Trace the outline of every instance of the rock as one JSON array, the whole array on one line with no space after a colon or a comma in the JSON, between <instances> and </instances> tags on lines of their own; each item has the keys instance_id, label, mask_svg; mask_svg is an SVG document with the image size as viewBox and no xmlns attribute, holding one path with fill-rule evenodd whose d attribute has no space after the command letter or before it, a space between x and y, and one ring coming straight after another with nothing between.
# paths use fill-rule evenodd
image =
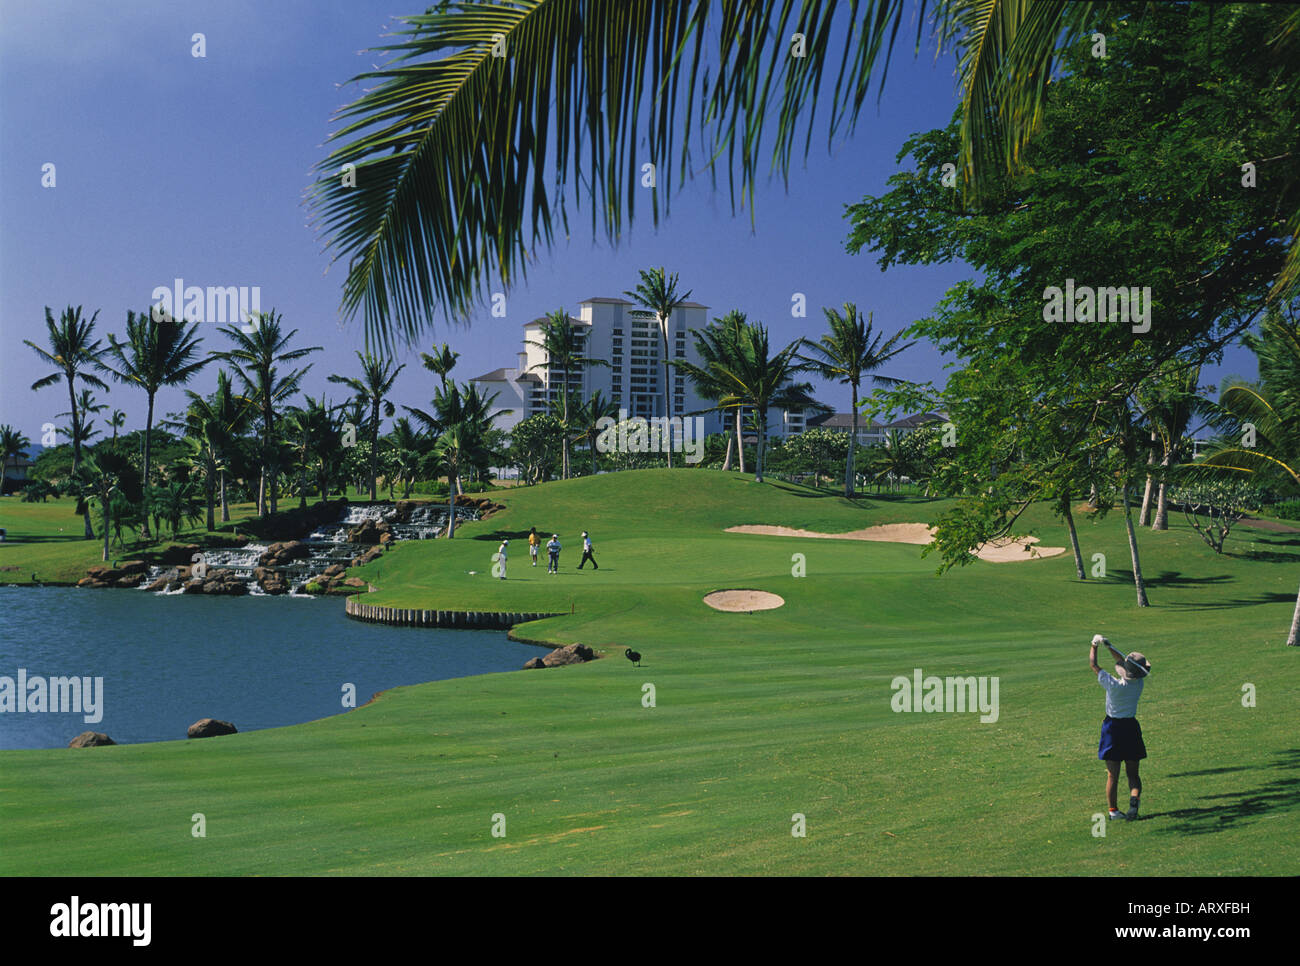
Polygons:
<instances>
[{"instance_id":1,"label":"rock","mask_svg":"<svg viewBox=\"0 0 1300 966\"><path fill-rule=\"evenodd\" d=\"M367 582L357 577L348 577L343 582L344 585L350 587L365 587Z\"/></svg>"},{"instance_id":2,"label":"rock","mask_svg":"<svg viewBox=\"0 0 1300 966\"><path fill-rule=\"evenodd\" d=\"M255 582L266 594L279 595L288 593L290 589L288 582L284 575L278 571L263 567L256 567L253 574Z\"/></svg>"},{"instance_id":3,"label":"rock","mask_svg":"<svg viewBox=\"0 0 1300 966\"><path fill-rule=\"evenodd\" d=\"M113 745L117 743L106 734L92 731L87 731L80 734L70 741L68 745L69 748L80 748Z\"/></svg>"},{"instance_id":4,"label":"rock","mask_svg":"<svg viewBox=\"0 0 1300 966\"><path fill-rule=\"evenodd\" d=\"M229 722L211 718L204 718L191 725L187 731L187 738L200 738L236 734L237 730L233 724Z\"/></svg>"},{"instance_id":5,"label":"rock","mask_svg":"<svg viewBox=\"0 0 1300 966\"><path fill-rule=\"evenodd\" d=\"M194 555L202 549L196 544L173 544L164 550L157 563L164 565L191 564Z\"/></svg>"},{"instance_id":6,"label":"rock","mask_svg":"<svg viewBox=\"0 0 1300 966\"><path fill-rule=\"evenodd\" d=\"M138 587L145 579L146 575L143 573L137 573L132 575L121 576L114 581L114 586L125 588Z\"/></svg>"},{"instance_id":7,"label":"rock","mask_svg":"<svg viewBox=\"0 0 1300 966\"><path fill-rule=\"evenodd\" d=\"M347 568L340 564L333 564L328 567L322 572L322 576L326 577L343 576Z\"/></svg>"},{"instance_id":8,"label":"rock","mask_svg":"<svg viewBox=\"0 0 1300 966\"><path fill-rule=\"evenodd\" d=\"M149 566L144 560L130 560L122 563L118 569L125 575L134 575L138 574L143 575L147 573Z\"/></svg>"},{"instance_id":9,"label":"rock","mask_svg":"<svg viewBox=\"0 0 1300 966\"><path fill-rule=\"evenodd\" d=\"M528 669L545 668L547 666L543 658L539 657L534 657L524 664L523 668Z\"/></svg>"},{"instance_id":10,"label":"rock","mask_svg":"<svg viewBox=\"0 0 1300 966\"><path fill-rule=\"evenodd\" d=\"M305 559L311 555L311 547L299 540L291 540L291 541L271 543L258 562L264 567L277 566L282 566L299 559Z\"/></svg>"},{"instance_id":11,"label":"rock","mask_svg":"<svg viewBox=\"0 0 1300 966\"><path fill-rule=\"evenodd\" d=\"M84 587L95 586L96 582L95 578L88 576L79 580L77 584L78 587Z\"/></svg>"},{"instance_id":12,"label":"rock","mask_svg":"<svg viewBox=\"0 0 1300 966\"><path fill-rule=\"evenodd\" d=\"M152 582L145 588L147 592L158 592L169 588L175 578L165 574L160 576Z\"/></svg>"},{"instance_id":13,"label":"rock","mask_svg":"<svg viewBox=\"0 0 1300 966\"><path fill-rule=\"evenodd\" d=\"M380 534L379 541L379 545L387 545L392 542L394 538L391 532L384 532Z\"/></svg>"},{"instance_id":14,"label":"rock","mask_svg":"<svg viewBox=\"0 0 1300 966\"><path fill-rule=\"evenodd\" d=\"M545 656L543 662L546 667L555 667L587 662L594 659L594 652L590 647L579 643L575 643L555 649Z\"/></svg>"}]
</instances>

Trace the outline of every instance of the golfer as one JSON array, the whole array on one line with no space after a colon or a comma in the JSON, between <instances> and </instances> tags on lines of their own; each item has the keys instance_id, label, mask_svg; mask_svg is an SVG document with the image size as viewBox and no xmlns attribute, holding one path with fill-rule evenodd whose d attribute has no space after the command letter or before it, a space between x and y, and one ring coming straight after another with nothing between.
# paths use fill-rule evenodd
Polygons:
<instances>
[{"instance_id":1,"label":"golfer","mask_svg":"<svg viewBox=\"0 0 1300 966\"><path fill-rule=\"evenodd\" d=\"M500 565L500 571L498 575L500 579L506 579L506 572L508 553L508 538L502 541L498 549L497 556L497 561Z\"/></svg>"},{"instance_id":2,"label":"golfer","mask_svg":"<svg viewBox=\"0 0 1300 966\"><path fill-rule=\"evenodd\" d=\"M532 566L536 567L537 565L540 540L535 527L531 527L528 538L529 550Z\"/></svg>"},{"instance_id":3,"label":"golfer","mask_svg":"<svg viewBox=\"0 0 1300 966\"><path fill-rule=\"evenodd\" d=\"M598 570L599 568L594 558L592 544L587 531L582 532L583 544L583 554L578 569L583 569L583 564L590 559L593 565L593 569Z\"/></svg>"},{"instance_id":4,"label":"golfer","mask_svg":"<svg viewBox=\"0 0 1300 966\"><path fill-rule=\"evenodd\" d=\"M1142 783L1139 776L1140 760L1147 757L1140 726L1136 718L1137 706L1151 665L1144 655L1135 651L1126 656L1117 651L1106 638L1096 634L1092 640L1090 652L1090 668L1106 692L1106 713L1101 730L1098 758L1105 762L1107 770L1106 791L1110 819L1137 820ZM1125 765L1130 794L1128 811L1118 811L1117 794L1119 768L1121 760ZM1117 659L1115 666L1117 678L1097 666L1097 649L1104 644Z\"/></svg>"},{"instance_id":5,"label":"golfer","mask_svg":"<svg viewBox=\"0 0 1300 966\"><path fill-rule=\"evenodd\" d=\"M558 573L558 564L559 554L562 548L557 535L555 533L546 545L548 553L548 573L553 574Z\"/></svg>"}]
</instances>

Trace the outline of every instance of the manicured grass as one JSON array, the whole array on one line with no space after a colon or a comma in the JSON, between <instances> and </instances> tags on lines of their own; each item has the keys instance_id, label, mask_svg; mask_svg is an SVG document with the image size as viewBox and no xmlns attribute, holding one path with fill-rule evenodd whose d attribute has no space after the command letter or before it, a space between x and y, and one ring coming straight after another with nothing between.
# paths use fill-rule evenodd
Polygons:
<instances>
[{"instance_id":1,"label":"manicured grass","mask_svg":"<svg viewBox=\"0 0 1300 966\"><path fill-rule=\"evenodd\" d=\"M366 601L397 606L575 612L520 627L523 636L594 644L610 657L580 667L500 674L394 689L363 709L308 724L209 740L90 749L0 752L0 874L104 874L785 873L804 874L1296 874L1300 869L1300 742L1294 730L1300 654L1283 646L1300 578L1300 535L1240 530L1217 557L1185 526L1139 536L1153 607L1136 609L1121 515L1080 523L1085 557L1105 553L1108 578L1076 582L1070 555L1017 564L978 563L939 577L917 546L724 533L726 525L762 523L840 532L885 522L927 522L947 504L914 497L843 499L708 471L654 470L548 484L494 496L510 509L459 529L455 540L403 544L361 572L380 589ZM1140 714L1151 758L1144 764L1144 821L1093 837L1093 817L1104 805L1096 744L1104 697L1087 670L1087 642L1097 631L1154 662ZM981 724L978 714L894 714L890 681L919 667L927 674L998 677L999 720ZM785 607L753 614L718 614L700 602L711 589L750 587L782 594ZM531 525L565 543L560 577L529 567L524 536ZM1037 506L1023 520L1048 546L1067 546L1065 531ZM491 556L503 534L512 537L507 581L490 578ZM581 529L590 529L601 570L577 572ZM792 814L807 815L807 838L790 836ZM205 814L207 838L190 835L193 813ZM623 645L643 652L639 670L620 657ZM1243 684L1256 685L1257 707L1242 707ZM494 813L506 815L506 837L491 836ZM804 554L807 576L791 576L794 554ZM643 707L643 685L654 684L656 707Z\"/></svg>"}]
</instances>

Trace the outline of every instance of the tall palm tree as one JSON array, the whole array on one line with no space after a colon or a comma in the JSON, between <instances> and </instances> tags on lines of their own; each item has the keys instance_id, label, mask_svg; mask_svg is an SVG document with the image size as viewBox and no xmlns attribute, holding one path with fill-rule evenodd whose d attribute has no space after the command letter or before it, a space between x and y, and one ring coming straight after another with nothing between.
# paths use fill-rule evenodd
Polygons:
<instances>
[{"instance_id":1,"label":"tall palm tree","mask_svg":"<svg viewBox=\"0 0 1300 966\"><path fill-rule=\"evenodd\" d=\"M190 390L185 390L190 402L186 415L188 432L200 440L211 452L216 473L221 510L221 523L230 522L227 492L227 475L241 435L247 430L255 410L254 402L234 393L229 374L222 368L218 371L216 389L210 396L204 397ZM215 529L210 511L208 523L208 530Z\"/></svg>"},{"instance_id":2,"label":"tall palm tree","mask_svg":"<svg viewBox=\"0 0 1300 966\"><path fill-rule=\"evenodd\" d=\"M126 415L124 411L114 408L107 424L113 429L112 443L116 447L118 436L118 430L125 426Z\"/></svg>"},{"instance_id":3,"label":"tall palm tree","mask_svg":"<svg viewBox=\"0 0 1300 966\"><path fill-rule=\"evenodd\" d=\"M370 465L370 499L374 502L377 498L376 482L380 413L382 406L385 416L392 417L394 410L393 403L384 399L391 390L393 383L405 364L392 368L392 360L377 358L369 353L355 352L362 368L362 378L329 375L328 381L345 385L351 390L356 398L365 400L370 406L370 438L371 442Z\"/></svg>"},{"instance_id":4,"label":"tall palm tree","mask_svg":"<svg viewBox=\"0 0 1300 966\"><path fill-rule=\"evenodd\" d=\"M714 364L735 364L747 343L741 336L748 320L744 312L732 310L700 330L691 330L700 364L680 359L673 362L675 368L686 373L693 383L696 394L702 399L714 402L714 409L732 418L734 425L734 437L738 459L738 468L742 475L745 471L741 406L728 407L721 405L722 398L728 394L727 388L718 377ZM724 459L723 470L730 470L732 446L732 431L728 430L727 454Z\"/></svg>"},{"instance_id":5,"label":"tall palm tree","mask_svg":"<svg viewBox=\"0 0 1300 966\"><path fill-rule=\"evenodd\" d=\"M106 405L96 403L93 393L87 389L83 389L78 395L75 406L77 418L68 427L60 427L58 431L73 441L75 445L88 442L100 433L93 428L93 421L89 417L106 409ZM73 416L73 412L59 412L56 416Z\"/></svg>"},{"instance_id":6,"label":"tall palm tree","mask_svg":"<svg viewBox=\"0 0 1300 966\"><path fill-rule=\"evenodd\" d=\"M834 308L822 308L831 330L816 342L805 339L804 344L811 354L800 357L810 364L812 370L826 379L848 384L851 388L852 402L852 424L845 471L845 496L850 498L854 496L855 452L858 430L858 401L862 378L870 374L874 382L884 385L895 385L901 381L895 378L880 375L874 372L892 358L915 344L898 345L904 334L900 331L881 345L883 335L872 332L872 312L864 322L854 303L845 302L843 315Z\"/></svg>"},{"instance_id":7,"label":"tall palm tree","mask_svg":"<svg viewBox=\"0 0 1300 966\"><path fill-rule=\"evenodd\" d=\"M672 395L671 376L673 355L670 349L668 328L673 312L688 301L693 292L689 291L679 295L677 289L678 273L667 274L663 267L639 271L640 281L636 288L623 293L653 313L659 325L662 350L664 415L670 420L672 416ZM672 467L672 449L670 439L665 448L668 469Z\"/></svg>"},{"instance_id":8,"label":"tall palm tree","mask_svg":"<svg viewBox=\"0 0 1300 966\"><path fill-rule=\"evenodd\" d=\"M403 488L403 498L409 498L413 486L420 474L431 448L431 442L426 434L412 427L407 417L399 417L393 422L393 427L385 438L396 477Z\"/></svg>"},{"instance_id":9,"label":"tall palm tree","mask_svg":"<svg viewBox=\"0 0 1300 966\"><path fill-rule=\"evenodd\" d=\"M31 444L31 440L24 434L9 424L0 425L0 471L0 494L3 494L4 473L11 457L27 458L28 454L27 449Z\"/></svg>"},{"instance_id":10,"label":"tall palm tree","mask_svg":"<svg viewBox=\"0 0 1300 966\"><path fill-rule=\"evenodd\" d=\"M421 353L421 359L424 367L438 375L441 387L445 390L447 383L447 377L455 366L460 354L452 351L446 342L434 347L434 354Z\"/></svg>"},{"instance_id":11,"label":"tall palm tree","mask_svg":"<svg viewBox=\"0 0 1300 966\"><path fill-rule=\"evenodd\" d=\"M828 140L854 127L873 80L883 85L899 28L915 19L918 50L924 31L958 54L963 96L959 159L965 193L973 198L1020 160L1021 150L1039 126L1058 50L1090 32L1103 17L1129 14L1132 4L1013 0L875 0L847 5L850 22L833 25L838 5L831 0L788 2L737 0L647 0L634 6L597 0L519 0L506 5L472 0L406 17L396 42L383 48L389 62L355 78L364 92L344 110L310 197L316 222L347 271L341 304L345 318L363 310L367 334L384 342L431 326L439 311L467 315L486 277L511 280L556 236L557 220L568 236L566 193L581 184L591 201L592 229L616 238L633 219L635 202L647 197L627 172L643 159L655 164L659 183L648 199L654 221L669 208L674 174L682 180L693 170L690 149L697 137L710 145L708 171L726 166L732 204L752 202L768 143L772 165L787 179L797 140L810 149L814 117L828 118ZM1268 54L1284 67L1300 33L1300 13L1281 8L1276 15L1281 28ZM1274 293L1289 290L1300 277L1300 210L1292 218L1295 240ZM358 190L337 174L347 164L364 173L366 190ZM824 94L823 69L838 61L837 82ZM803 37L803 56L791 56L791 34ZM510 54L498 57L497 34Z\"/></svg>"},{"instance_id":12,"label":"tall palm tree","mask_svg":"<svg viewBox=\"0 0 1300 966\"><path fill-rule=\"evenodd\" d=\"M299 483L300 509L307 506L308 475L314 470L318 481L328 477L328 471L320 472L336 459L336 450L339 445L338 425L332 409L323 396L319 400L305 395L305 407L291 407L286 415L285 422L287 433L299 471ZM320 495L322 500L327 496L322 488Z\"/></svg>"},{"instance_id":13,"label":"tall palm tree","mask_svg":"<svg viewBox=\"0 0 1300 966\"><path fill-rule=\"evenodd\" d=\"M711 363L711 367L723 393L719 404L727 408L752 407L757 421L757 446L755 462L755 482L763 482L763 477L768 411L774 405L794 406L798 403L811 404L808 383L792 383L793 376L808 369L808 364L800 360L798 354L803 340L796 340L777 352L772 352L767 327L760 323L747 323L740 332L741 350L731 361Z\"/></svg>"},{"instance_id":14,"label":"tall palm tree","mask_svg":"<svg viewBox=\"0 0 1300 966\"><path fill-rule=\"evenodd\" d=\"M580 373L588 366L611 366L607 361L582 355L581 345L572 322L566 311L561 308L547 314L541 325L542 336L540 340L526 340L526 344L542 349L547 357L543 362L535 364L532 369L560 369L562 382L560 395L561 411L559 418L562 436L562 479L569 479L570 471L569 447L571 440L570 411L570 388L571 374L575 371Z\"/></svg>"},{"instance_id":15,"label":"tall palm tree","mask_svg":"<svg viewBox=\"0 0 1300 966\"><path fill-rule=\"evenodd\" d=\"M616 419L618 415L618 406L611 400L605 397L600 390L596 390L588 401L577 403L574 425L578 432L574 435L575 440L584 442L588 445L591 459L591 470L593 477L597 472L597 441L602 431L601 422L606 419Z\"/></svg>"},{"instance_id":16,"label":"tall palm tree","mask_svg":"<svg viewBox=\"0 0 1300 966\"><path fill-rule=\"evenodd\" d=\"M1211 473L1229 478L1248 479L1273 485L1282 491L1300 494L1300 322L1293 316L1285 319L1279 311L1267 312L1259 335L1245 340L1259 358L1260 386L1233 379L1222 391L1218 407L1233 429L1201 459L1189 469L1191 475ZM1300 594L1286 642L1288 646L1300 646ZM1251 434L1241 432L1246 423L1254 429Z\"/></svg>"},{"instance_id":17,"label":"tall palm tree","mask_svg":"<svg viewBox=\"0 0 1300 966\"><path fill-rule=\"evenodd\" d=\"M101 358L106 350L97 339L92 340L98 310L88 319L83 318L81 306L65 308L57 324L48 305L45 312L49 350L42 348L29 340L23 341L47 363L56 366L58 370L32 383L31 390L37 390L62 380L66 380L73 423L73 461L71 471L74 475L79 467L81 455L80 425L75 396L75 383L79 378L82 382L108 391L108 386L93 373L106 369ZM94 533L88 512L83 515L85 539L94 539Z\"/></svg>"},{"instance_id":18,"label":"tall palm tree","mask_svg":"<svg viewBox=\"0 0 1300 966\"><path fill-rule=\"evenodd\" d=\"M283 331L281 317L273 311L260 313L251 333L245 333L241 327L227 326L219 330L234 342L235 348L215 353L213 357L230 362L243 387L245 396L254 401L262 419L261 474L258 493L258 515L264 516L269 508L273 513L277 508L276 476L278 472L276 448L273 443L275 428L275 407L297 393L304 375L311 368L310 364L280 377L276 363L293 362L324 347L314 346L291 350L287 347L299 330Z\"/></svg>"},{"instance_id":19,"label":"tall palm tree","mask_svg":"<svg viewBox=\"0 0 1300 966\"><path fill-rule=\"evenodd\" d=\"M473 465L485 455L489 431L497 414L490 413L498 394L482 395L474 383L459 385L453 381L445 391L439 389L434 398L434 414L413 407L403 406L436 436L432 451L433 458L446 467L448 483L448 537L453 539L455 531L455 498L459 490L461 469Z\"/></svg>"},{"instance_id":20,"label":"tall palm tree","mask_svg":"<svg viewBox=\"0 0 1300 966\"><path fill-rule=\"evenodd\" d=\"M126 341L119 343L111 333L109 353L117 365L107 367L120 382L136 385L146 392L148 405L144 440L143 485L147 494L150 486L151 441L156 393L164 386L183 385L212 360L199 356L198 322L188 326L169 315L150 310L142 313L127 312ZM143 535L146 540L150 535L147 514L144 519Z\"/></svg>"}]
</instances>

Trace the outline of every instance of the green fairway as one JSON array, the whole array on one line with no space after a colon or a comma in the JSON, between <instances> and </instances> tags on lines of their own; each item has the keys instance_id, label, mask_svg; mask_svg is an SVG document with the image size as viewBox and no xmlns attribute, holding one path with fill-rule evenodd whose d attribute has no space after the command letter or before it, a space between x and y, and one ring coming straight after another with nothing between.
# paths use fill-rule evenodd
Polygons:
<instances>
[{"instance_id":1,"label":"green fairway","mask_svg":"<svg viewBox=\"0 0 1300 966\"><path fill-rule=\"evenodd\" d=\"M856 501L703 469L609 474L492 494L509 509L458 529L455 539L403 543L358 573L377 589L365 602L399 607L566 612L516 629L522 637L591 644L606 658L582 666L481 676L395 689L351 713L301 725L215 738L83 750L0 751L0 875L505 874L1293 875L1300 871L1300 739L1295 736L1300 650L1283 646L1300 578L1300 535L1238 528L1218 556L1174 516L1169 532L1138 531L1151 608L1136 608L1122 514L1078 522L1085 561L1104 553L1107 578L1077 582L1070 554L1022 563L977 563L936 578L937 559L913 545L724 533L733 524L769 524L838 533L891 522L929 522L952 501L867 495ZM1154 663L1138 713L1150 755L1143 768L1143 820L1094 837L1094 815L1104 811L1103 768L1095 754L1105 698L1087 668L1088 641L1097 632ZM998 720L982 723L978 713L894 713L890 681L920 668L927 675L998 678ZM748 587L782 595L784 607L754 614L715 612L700 601L710 590ZM528 527L564 543L559 576L528 566ZM1038 504L1017 525L1049 546L1068 547L1066 529ZM12 534L41 532L40 514L7 499L0 506ZM491 578L491 556L504 535L511 539L507 581ZM583 529L590 530L600 571L577 571ZM60 541L3 550L23 566ZM794 814L806 815L807 837L791 836ZM195 812L205 817L206 838L190 834ZM643 653L640 669L622 658L624 646ZM1241 703L1246 683L1258 690L1255 708ZM643 707L644 685L654 685L655 707ZM505 836L492 836L495 815L505 815Z\"/></svg>"}]
</instances>

